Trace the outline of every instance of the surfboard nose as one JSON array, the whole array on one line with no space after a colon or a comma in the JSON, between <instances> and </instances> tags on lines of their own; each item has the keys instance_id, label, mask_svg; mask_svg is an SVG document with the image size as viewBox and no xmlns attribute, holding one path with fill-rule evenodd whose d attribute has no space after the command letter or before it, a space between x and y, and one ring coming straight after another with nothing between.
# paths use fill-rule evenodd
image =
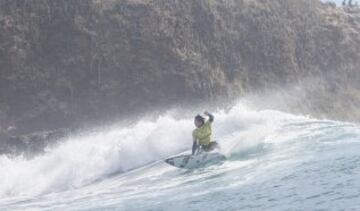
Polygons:
<instances>
[{"instance_id":1,"label":"surfboard nose","mask_svg":"<svg viewBox=\"0 0 360 211\"><path fill-rule=\"evenodd\" d=\"M171 158L167 159L166 158L165 162L171 165L174 165L174 160Z\"/></svg>"}]
</instances>

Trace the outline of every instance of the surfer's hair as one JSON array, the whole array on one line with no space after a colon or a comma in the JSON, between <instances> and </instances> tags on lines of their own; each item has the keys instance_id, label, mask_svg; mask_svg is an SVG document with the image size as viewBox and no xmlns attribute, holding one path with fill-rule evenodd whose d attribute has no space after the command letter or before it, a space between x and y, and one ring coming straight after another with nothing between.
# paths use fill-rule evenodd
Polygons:
<instances>
[{"instance_id":1,"label":"surfer's hair","mask_svg":"<svg viewBox=\"0 0 360 211\"><path fill-rule=\"evenodd\" d=\"M195 120L201 122L203 125L205 122L205 118L198 114L198 115L195 116Z\"/></svg>"}]
</instances>

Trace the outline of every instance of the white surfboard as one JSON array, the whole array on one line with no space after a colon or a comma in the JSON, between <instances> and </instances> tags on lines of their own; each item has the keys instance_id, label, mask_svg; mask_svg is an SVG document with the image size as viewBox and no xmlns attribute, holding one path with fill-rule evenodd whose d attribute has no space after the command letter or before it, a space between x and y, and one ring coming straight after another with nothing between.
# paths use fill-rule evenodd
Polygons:
<instances>
[{"instance_id":1,"label":"white surfboard","mask_svg":"<svg viewBox=\"0 0 360 211\"><path fill-rule=\"evenodd\" d=\"M169 158L164 161L170 165L180 168L191 169L203 166L206 164L213 162L225 160L226 158L225 156L217 152L212 152L206 153L208 152L204 152L196 155L181 155Z\"/></svg>"}]
</instances>

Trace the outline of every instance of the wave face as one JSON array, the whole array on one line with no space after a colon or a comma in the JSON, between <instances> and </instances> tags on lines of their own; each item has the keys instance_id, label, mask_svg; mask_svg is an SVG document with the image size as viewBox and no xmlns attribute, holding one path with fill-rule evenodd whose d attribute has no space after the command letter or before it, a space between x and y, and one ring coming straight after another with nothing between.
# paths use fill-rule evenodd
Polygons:
<instances>
[{"instance_id":1,"label":"wave face","mask_svg":"<svg viewBox=\"0 0 360 211\"><path fill-rule=\"evenodd\" d=\"M169 114L160 117L154 121L142 121L130 126L115 126L110 129L86 133L72 137L57 147L49 148L45 154L28 160L21 157L11 158L4 156L0 157L0 210L12 209L59 210L106 209L129 210L199 210L203 209L220 210L254 209L277 210L297 209L302 210L322 209L327 210L360 209L359 177L360 173L360 157L359 150L360 127L355 124L324 120L318 120L271 110L256 111L240 103L228 111L215 112L214 137L222 146L221 152L228 158L225 162L189 171L175 168L162 162L162 158L189 150L191 146L191 132L194 126L191 118L178 119Z\"/></svg>"}]
</instances>

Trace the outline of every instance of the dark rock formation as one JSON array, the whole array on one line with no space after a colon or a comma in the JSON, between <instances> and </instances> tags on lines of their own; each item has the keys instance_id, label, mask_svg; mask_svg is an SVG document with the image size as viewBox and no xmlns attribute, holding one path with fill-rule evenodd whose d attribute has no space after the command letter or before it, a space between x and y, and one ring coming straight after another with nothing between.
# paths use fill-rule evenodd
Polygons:
<instances>
[{"instance_id":1,"label":"dark rock formation","mask_svg":"<svg viewBox=\"0 0 360 211\"><path fill-rule=\"evenodd\" d=\"M228 99L249 94L260 94L264 91L278 90L283 98L299 96L295 101L279 108L324 117L357 121L360 119L359 105L360 99L360 55L360 24L359 11L332 7L315 0L274 0L270 1L258 0L142 0L77 0L0 0L0 128L16 127L15 134L66 127L73 127L89 123L110 121L128 114L186 102L192 100L215 101L220 97Z\"/></svg>"}]
</instances>

